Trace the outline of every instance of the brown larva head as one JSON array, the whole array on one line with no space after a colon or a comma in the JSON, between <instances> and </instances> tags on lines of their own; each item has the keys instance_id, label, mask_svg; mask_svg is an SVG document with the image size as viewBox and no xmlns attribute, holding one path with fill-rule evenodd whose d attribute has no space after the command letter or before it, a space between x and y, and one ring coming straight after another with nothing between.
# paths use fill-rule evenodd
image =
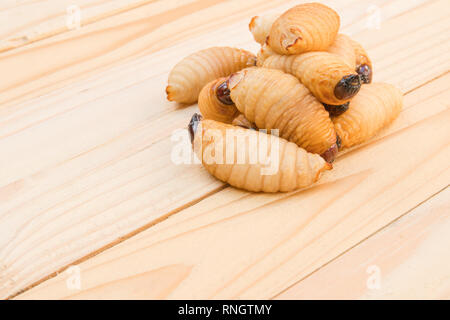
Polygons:
<instances>
[{"instance_id":1,"label":"brown larva head","mask_svg":"<svg viewBox=\"0 0 450 320\"><path fill-rule=\"evenodd\" d=\"M327 150L323 153L321 155L324 160L329 163L332 163L337 155L338 151L338 146L336 141L328 150Z\"/></svg>"},{"instance_id":2,"label":"brown larva head","mask_svg":"<svg viewBox=\"0 0 450 320\"><path fill-rule=\"evenodd\" d=\"M198 126L201 121L203 117L199 114L195 112L191 119L188 126L188 130L190 135L191 143L193 143L196 131L197 131Z\"/></svg>"},{"instance_id":3,"label":"brown larva head","mask_svg":"<svg viewBox=\"0 0 450 320\"><path fill-rule=\"evenodd\" d=\"M367 64L362 64L356 68L356 71L360 76L362 83L366 84L371 83L373 74L371 66L370 66Z\"/></svg>"},{"instance_id":4,"label":"brown larva head","mask_svg":"<svg viewBox=\"0 0 450 320\"><path fill-rule=\"evenodd\" d=\"M218 100L222 103L226 105L233 105L234 103L231 99L230 94L230 90L228 86L228 81L224 81L216 87L216 95Z\"/></svg>"},{"instance_id":5,"label":"brown larva head","mask_svg":"<svg viewBox=\"0 0 450 320\"><path fill-rule=\"evenodd\" d=\"M344 77L339 81L334 90L334 94L337 99L343 100L347 100L351 98L357 94L360 89L361 85L361 80L359 75L357 74L352 74Z\"/></svg>"},{"instance_id":6,"label":"brown larva head","mask_svg":"<svg viewBox=\"0 0 450 320\"><path fill-rule=\"evenodd\" d=\"M228 98L230 94L227 94L226 82L227 78L220 78L212 81L204 86L199 95L198 102L199 109L202 115L206 119L210 119L226 123L231 123L235 117L239 114L239 112L233 102Z\"/></svg>"},{"instance_id":7,"label":"brown larva head","mask_svg":"<svg viewBox=\"0 0 450 320\"><path fill-rule=\"evenodd\" d=\"M335 105L323 104L326 110L329 112L330 116L335 117L340 115L347 111L349 107L349 102L346 103L341 105Z\"/></svg>"}]
</instances>

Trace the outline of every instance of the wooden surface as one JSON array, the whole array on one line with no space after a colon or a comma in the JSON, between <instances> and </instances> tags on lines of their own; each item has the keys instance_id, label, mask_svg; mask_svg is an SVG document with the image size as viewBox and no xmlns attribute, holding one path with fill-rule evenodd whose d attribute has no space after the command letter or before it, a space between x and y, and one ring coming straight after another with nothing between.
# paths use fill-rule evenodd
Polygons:
<instances>
[{"instance_id":1,"label":"wooden surface","mask_svg":"<svg viewBox=\"0 0 450 320\"><path fill-rule=\"evenodd\" d=\"M342 31L353 36L367 48L375 66L375 81L387 81L400 87L405 94L405 109L393 125L367 144L340 155L333 171L326 174L315 187L288 194L253 194L235 190L213 179L198 165L175 165L171 160L173 130L184 127L197 106L181 107L165 100L164 88L170 68L186 54L214 45L230 45L256 51L258 47L247 30L248 20L255 14L281 11L301 1L170 0L26 1L7 1L0 3L0 19L11 21L0 26L0 66L6 76L0 78L0 247L0 297L41 299L50 298L333 298L450 298L449 222L450 140L450 73L450 7L447 0L323 1L336 9L342 17ZM82 12L81 28L69 31L65 25L67 5L77 4ZM66 284L71 275L64 269L75 265L79 268L81 288L75 289ZM375 4L382 18L379 26L368 23ZM380 274L379 288L373 289L366 282Z\"/></svg>"}]
</instances>

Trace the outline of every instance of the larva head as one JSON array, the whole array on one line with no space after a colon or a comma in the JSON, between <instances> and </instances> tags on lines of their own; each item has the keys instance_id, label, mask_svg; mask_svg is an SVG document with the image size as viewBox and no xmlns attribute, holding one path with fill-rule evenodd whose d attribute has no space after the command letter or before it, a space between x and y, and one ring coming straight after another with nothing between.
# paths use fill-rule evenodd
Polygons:
<instances>
[{"instance_id":1,"label":"larva head","mask_svg":"<svg viewBox=\"0 0 450 320\"><path fill-rule=\"evenodd\" d=\"M228 81L222 81L216 88L216 96L220 102L226 105L232 105L234 104L230 96L230 90L228 86Z\"/></svg>"},{"instance_id":2,"label":"larva head","mask_svg":"<svg viewBox=\"0 0 450 320\"><path fill-rule=\"evenodd\" d=\"M195 112L191 119L188 126L188 130L190 135L191 143L193 143L196 131L197 131L198 126L201 121L203 117L199 114Z\"/></svg>"},{"instance_id":3,"label":"larva head","mask_svg":"<svg viewBox=\"0 0 450 320\"><path fill-rule=\"evenodd\" d=\"M340 100L348 100L350 99L357 94L361 87L361 80L359 75L357 74L353 74L345 76L338 82L339 83L335 86L334 93L335 97Z\"/></svg>"},{"instance_id":4,"label":"larva head","mask_svg":"<svg viewBox=\"0 0 450 320\"><path fill-rule=\"evenodd\" d=\"M227 87L227 78L219 78L208 83L201 91L199 95L198 102L199 108L201 113L205 119L210 119L226 123L231 123L235 117L239 114L239 112L231 99L229 95L229 91Z\"/></svg>"},{"instance_id":5,"label":"larva head","mask_svg":"<svg viewBox=\"0 0 450 320\"><path fill-rule=\"evenodd\" d=\"M337 155L338 151L338 145L337 140L330 148L323 153L321 155L323 159L327 162L331 164L333 162ZM340 145L340 142L339 143Z\"/></svg>"},{"instance_id":6,"label":"larva head","mask_svg":"<svg viewBox=\"0 0 450 320\"><path fill-rule=\"evenodd\" d=\"M240 81L244 76L245 69L242 71L238 72L231 75L225 80L221 81L217 84L217 88L215 92L217 99L222 103L228 105L234 105L234 103L231 97L231 91Z\"/></svg>"},{"instance_id":7,"label":"larva head","mask_svg":"<svg viewBox=\"0 0 450 320\"><path fill-rule=\"evenodd\" d=\"M330 116L335 117L340 115L347 111L349 107L349 102L346 103L341 105L335 105L323 104L326 110L329 112Z\"/></svg>"},{"instance_id":8,"label":"larva head","mask_svg":"<svg viewBox=\"0 0 450 320\"><path fill-rule=\"evenodd\" d=\"M371 83L372 79L373 71L372 73L372 68L370 65L366 64L360 64L356 69L356 71L360 76L362 83L366 84Z\"/></svg>"}]
</instances>

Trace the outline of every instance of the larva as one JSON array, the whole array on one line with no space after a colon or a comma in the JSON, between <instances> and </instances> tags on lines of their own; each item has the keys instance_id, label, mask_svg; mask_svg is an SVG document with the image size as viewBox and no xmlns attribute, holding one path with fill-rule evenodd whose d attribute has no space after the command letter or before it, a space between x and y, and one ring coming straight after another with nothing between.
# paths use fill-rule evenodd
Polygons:
<instances>
[{"instance_id":1,"label":"larva","mask_svg":"<svg viewBox=\"0 0 450 320\"><path fill-rule=\"evenodd\" d=\"M180 103L195 103L202 88L209 82L215 79L226 76L242 69L256 64L256 57L251 53L241 49L226 47L212 47L192 54L179 62L172 70L169 75L167 89L166 87L167 99L170 101L176 101Z\"/></svg>"},{"instance_id":2,"label":"larva","mask_svg":"<svg viewBox=\"0 0 450 320\"><path fill-rule=\"evenodd\" d=\"M327 49L334 41L339 29L340 23L339 15L332 9L320 3L309 3L296 6L283 13L280 17L276 19L271 28L267 42L274 51L280 54L298 54L311 51L322 51Z\"/></svg>"},{"instance_id":3,"label":"larva","mask_svg":"<svg viewBox=\"0 0 450 320\"><path fill-rule=\"evenodd\" d=\"M257 16L253 17L250 22L249 25L249 29L253 36L256 42L260 43L262 46L266 41L267 37L274 22L278 17L280 15L278 15L272 14L274 15Z\"/></svg>"},{"instance_id":4,"label":"larva","mask_svg":"<svg viewBox=\"0 0 450 320\"><path fill-rule=\"evenodd\" d=\"M327 157L327 161L332 162L337 152L336 139L334 128L328 114L320 102L310 93L308 89L299 82L297 78L278 70L252 67L242 70L230 76L225 83L230 93L230 97L240 112L251 122L255 124L258 128L267 130L278 129L280 137L295 143L309 152L323 154ZM331 152L325 153L329 149Z\"/></svg>"},{"instance_id":5,"label":"larva","mask_svg":"<svg viewBox=\"0 0 450 320\"><path fill-rule=\"evenodd\" d=\"M360 78L354 69L350 68L340 56L326 52L309 52L297 55L282 55L274 54L265 59L263 66L264 68L278 69L296 76L314 95L321 102L331 105L340 105L348 102L351 98L357 94L361 86Z\"/></svg>"},{"instance_id":6,"label":"larva","mask_svg":"<svg viewBox=\"0 0 450 320\"><path fill-rule=\"evenodd\" d=\"M208 83L200 92L198 102L199 109L202 115L206 119L210 119L226 123L231 123L240 113L229 96L229 89L224 85L226 78L219 78Z\"/></svg>"},{"instance_id":7,"label":"larva","mask_svg":"<svg viewBox=\"0 0 450 320\"><path fill-rule=\"evenodd\" d=\"M296 145L281 138L257 131L245 129L211 120L202 120L201 116L195 114L192 118L188 128L191 135L194 151L205 167L207 171L218 179L238 188L256 192L286 192L309 186L319 179L321 172L331 169L331 166L318 155L309 153Z\"/></svg>"},{"instance_id":8,"label":"larva","mask_svg":"<svg viewBox=\"0 0 450 320\"><path fill-rule=\"evenodd\" d=\"M357 42L344 34L337 34L337 35L334 41L325 51L341 56L346 63L360 75L363 83L371 83L373 71L371 61L365 49ZM271 16L257 16L252 19L249 26L255 40L262 45L257 57L257 65L261 66L266 58L275 53L262 39L266 39L269 34L273 24L275 15Z\"/></svg>"},{"instance_id":9,"label":"larva","mask_svg":"<svg viewBox=\"0 0 450 320\"><path fill-rule=\"evenodd\" d=\"M337 133L341 140L342 148L347 148L365 142L371 138L383 128L392 122L399 114L402 109L403 103L403 96L399 89L389 84L381 83L373 83L362 87L359 94L350 102L349 110L341 115L332 119Z\"/></svg>"},{"instance_id":10,"label":"larva","mask_svg":"<svg viewBox=\"0 0 450 320\"><path fill-rule=\"evenodd\" d=\"M263 66L265 60L269 57L274 54L276 54L267 44L263 44L257 54L257 61L256 66L261 67Z\"/></svg>"},{"instance_id":11,"label":"larva","mask_svg":"<svg viewBox=\"0 0 450 320\"><path fill-rule=\"evenodd\" d=\"M351 69L356 69L356 56L354 47L351 38L344 34L338 34L335 40L332 44L326 51L337 55L341 57L347 64Z\"/></svg>"},{"instance_id":12,"label":"larva","mask_svg":"<svg viewBox=\"0 0 450 320\"><path fill-rule=\"evenodd\" d=\"M372 63L367 53L360 43L350 38L349 39L353 46L355 54L356 60L356 70L358 74L360 74L362 82L365 83L371 83L373 75L373 68Z\"/></svg>"}]
</instances>

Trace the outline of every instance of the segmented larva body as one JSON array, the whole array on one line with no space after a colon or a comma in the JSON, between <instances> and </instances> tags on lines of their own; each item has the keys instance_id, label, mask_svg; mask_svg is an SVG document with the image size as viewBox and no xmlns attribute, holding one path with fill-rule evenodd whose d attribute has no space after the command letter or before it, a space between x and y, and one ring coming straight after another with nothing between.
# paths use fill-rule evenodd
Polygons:
<instances>
[{"instance_id":1,"label":"segmented larva body","mask_svg":"<svg viewBox=\"0 0 450 320\"><path fill-rule=\"evenodd\" d=\"M274 14L272 15L256 16L252 18L249 24L249 29L253 36L256 42L260 43L262 46L266 41L267 37L269 34L272 26L274 22L278 17L280 15L276 15Z\"/></svg>"},{"instance_id":2,"label":"segmented larva body","mask_svg":"<svg viewBox=\"0 0 450 320\"><path fill-rule=\"evenodd\" d=\"M242 69L256 64L256 57L251 53L241 49L226 47L212 47L195 53L183 59L173 68L169 75L168 84L166 91L168 100L183 103L195 103L202 88L209 82L215 79L226 76Z\"/></svg>"},{"instance_id":3,"label":"segmented larva body","mask_svg":"<svg viewBox=\"0 0 450 320\"><path fill-rule=\"evenodd\" d=\"M355 70L361 77L362 83L370 83L372 79L373 70L371 61L365 49L356 41L344 34L337 34L335 39L331 45L324 51L338 55L347 63L349 67ZM257 66L262 66L265 59L276 52L265 42L262 40L268 37L276 16L272 15L273 16L257 16L252 18L249 27L256 41L261 44L261 48L257 56Z\"/></svg>"},{"instance_id":4,"label":"segmented larva body","mask_svg":"<svg viewBox=\"0 0 450 320\"><path fill-rule=\"evenodd\" d=\"M328 114L320 102L294 77L277 70L256 67L242 70L230 76L227 82L231 98L240 112L251 122L261 129L278 129L280 137L284 138L313 153L324 154L327 150L335 148L337 152L335 131ZM330 162L334 159L328 158Z\"/></svg>"},{"instance_id":5,"label":"segmented larva body","mask_svg":"<svg viewBox=\"0 0 450 320\"><path fill-rule=\"evenodd\" d=\"M296 76L314 95L321 102L332 105L339 105L348 102L352 97L356 95L361 86L360 79L358 75L340 56L326 52L310 52L297 55L282 55L274 54L266 58L263 64L264 68L278 69Z\"/></svg>"},{"instance_id":6,"label":"segmented larva body","mask_svg":"<svg viewBox=\"0 0 450 320\"><path fill-rule=\"evenodd\" d=\"M327 49L334 41L339 29L340 23L339 15L332 9L320 3L309 3L296 6L283 13L280 17L276 19L271 28L267 42L274 51L280 54L298 54L311 51L322 51Z\"/></svg>"},{"instance_id":7,"label":"segmented larva body","mask_svg":"<svg viewBox=\"0 0 450 320\"><path fill-rule=\"evenodd\" d=\"M257 54L257 61L256 66L261 67L263 66L265 60L269 57L275 54L276 54L267 44L263 44Z\"/></svg>"},{"instance_id":8,"label":"segmented larva body","mask_svg":"<svg viewBox=\"0 0 450 320\"><path fill-rule=\"evenodd\" d=\"M349 39L353 46L355 52L356 64L356 70L360 75L363 82L364 83L371 83L373 75L373 68L372 63L365 49L356 41L350 38Z\"/></svg>"},{"instance_id":9,"label":"segmented larva body","mask_svg":"<svg viewBox=\"0 0 450 320\"><path fill-rule=\"evenodd\" d=\"M323 171L331 169L331 165L326 162L318 155L309 153L295 144L278 137L254 130L245 129L211 120L202 120L194 115L189 126L191 134L193 134L193 146L195 152L209 173L218 179L238 188L256 192L286 192L308 186L317 181ZM234 143L229 143L231 138ZM194 123L200 120L200 124ZM225 157L230 154L229 159ZM252 159L255 155L259 156Z\"/></svg>"},{"instance_id":10,"label":"segmented larva body","mask_svg":"<svg viewBox=\"0 0 450 320\"><path fill-rule=\"evenodd\" d=\"M356 70L356 56L354 47L351 38L344 34L338 34L335 40L332 44L326 51L337 55L341 57L347 64L351 69Z\"/></svg>"},{"instance_id":11,"label":"segmented larva body","mask_svg":"<svg viewBox=\"0 0 450 320\"><path fill-rule=\"evenodd\" d=\"M370 139L382 129L393 121L398 116L402 109L403 103L403 96L400 90L390 84L380 83L375 83L364 85L357 96L350 102L350 106L348 110L340 116L333 118L333 122L337 133L341 139L342 148L350 147L364 142Z\"/></svg>"},{"instance_id":12,"label":"segmented larva body","mask_svg":"<svg viewBox=\"0 0 450 320\"><path fill-rule=\"evenodd\" d=\"M201 91L199 95L198 104L200 112L205 119L210 119L230 124L240 113L239 111L231 100L232 99L223 99L219 100L218 97L222 97L225 93L229 96L229 92L223 92L224 89L228 90L229 89L219 86L226 81L226 78L220 78L212 81L207 84Z\"/></svg>"}]
</instances>

